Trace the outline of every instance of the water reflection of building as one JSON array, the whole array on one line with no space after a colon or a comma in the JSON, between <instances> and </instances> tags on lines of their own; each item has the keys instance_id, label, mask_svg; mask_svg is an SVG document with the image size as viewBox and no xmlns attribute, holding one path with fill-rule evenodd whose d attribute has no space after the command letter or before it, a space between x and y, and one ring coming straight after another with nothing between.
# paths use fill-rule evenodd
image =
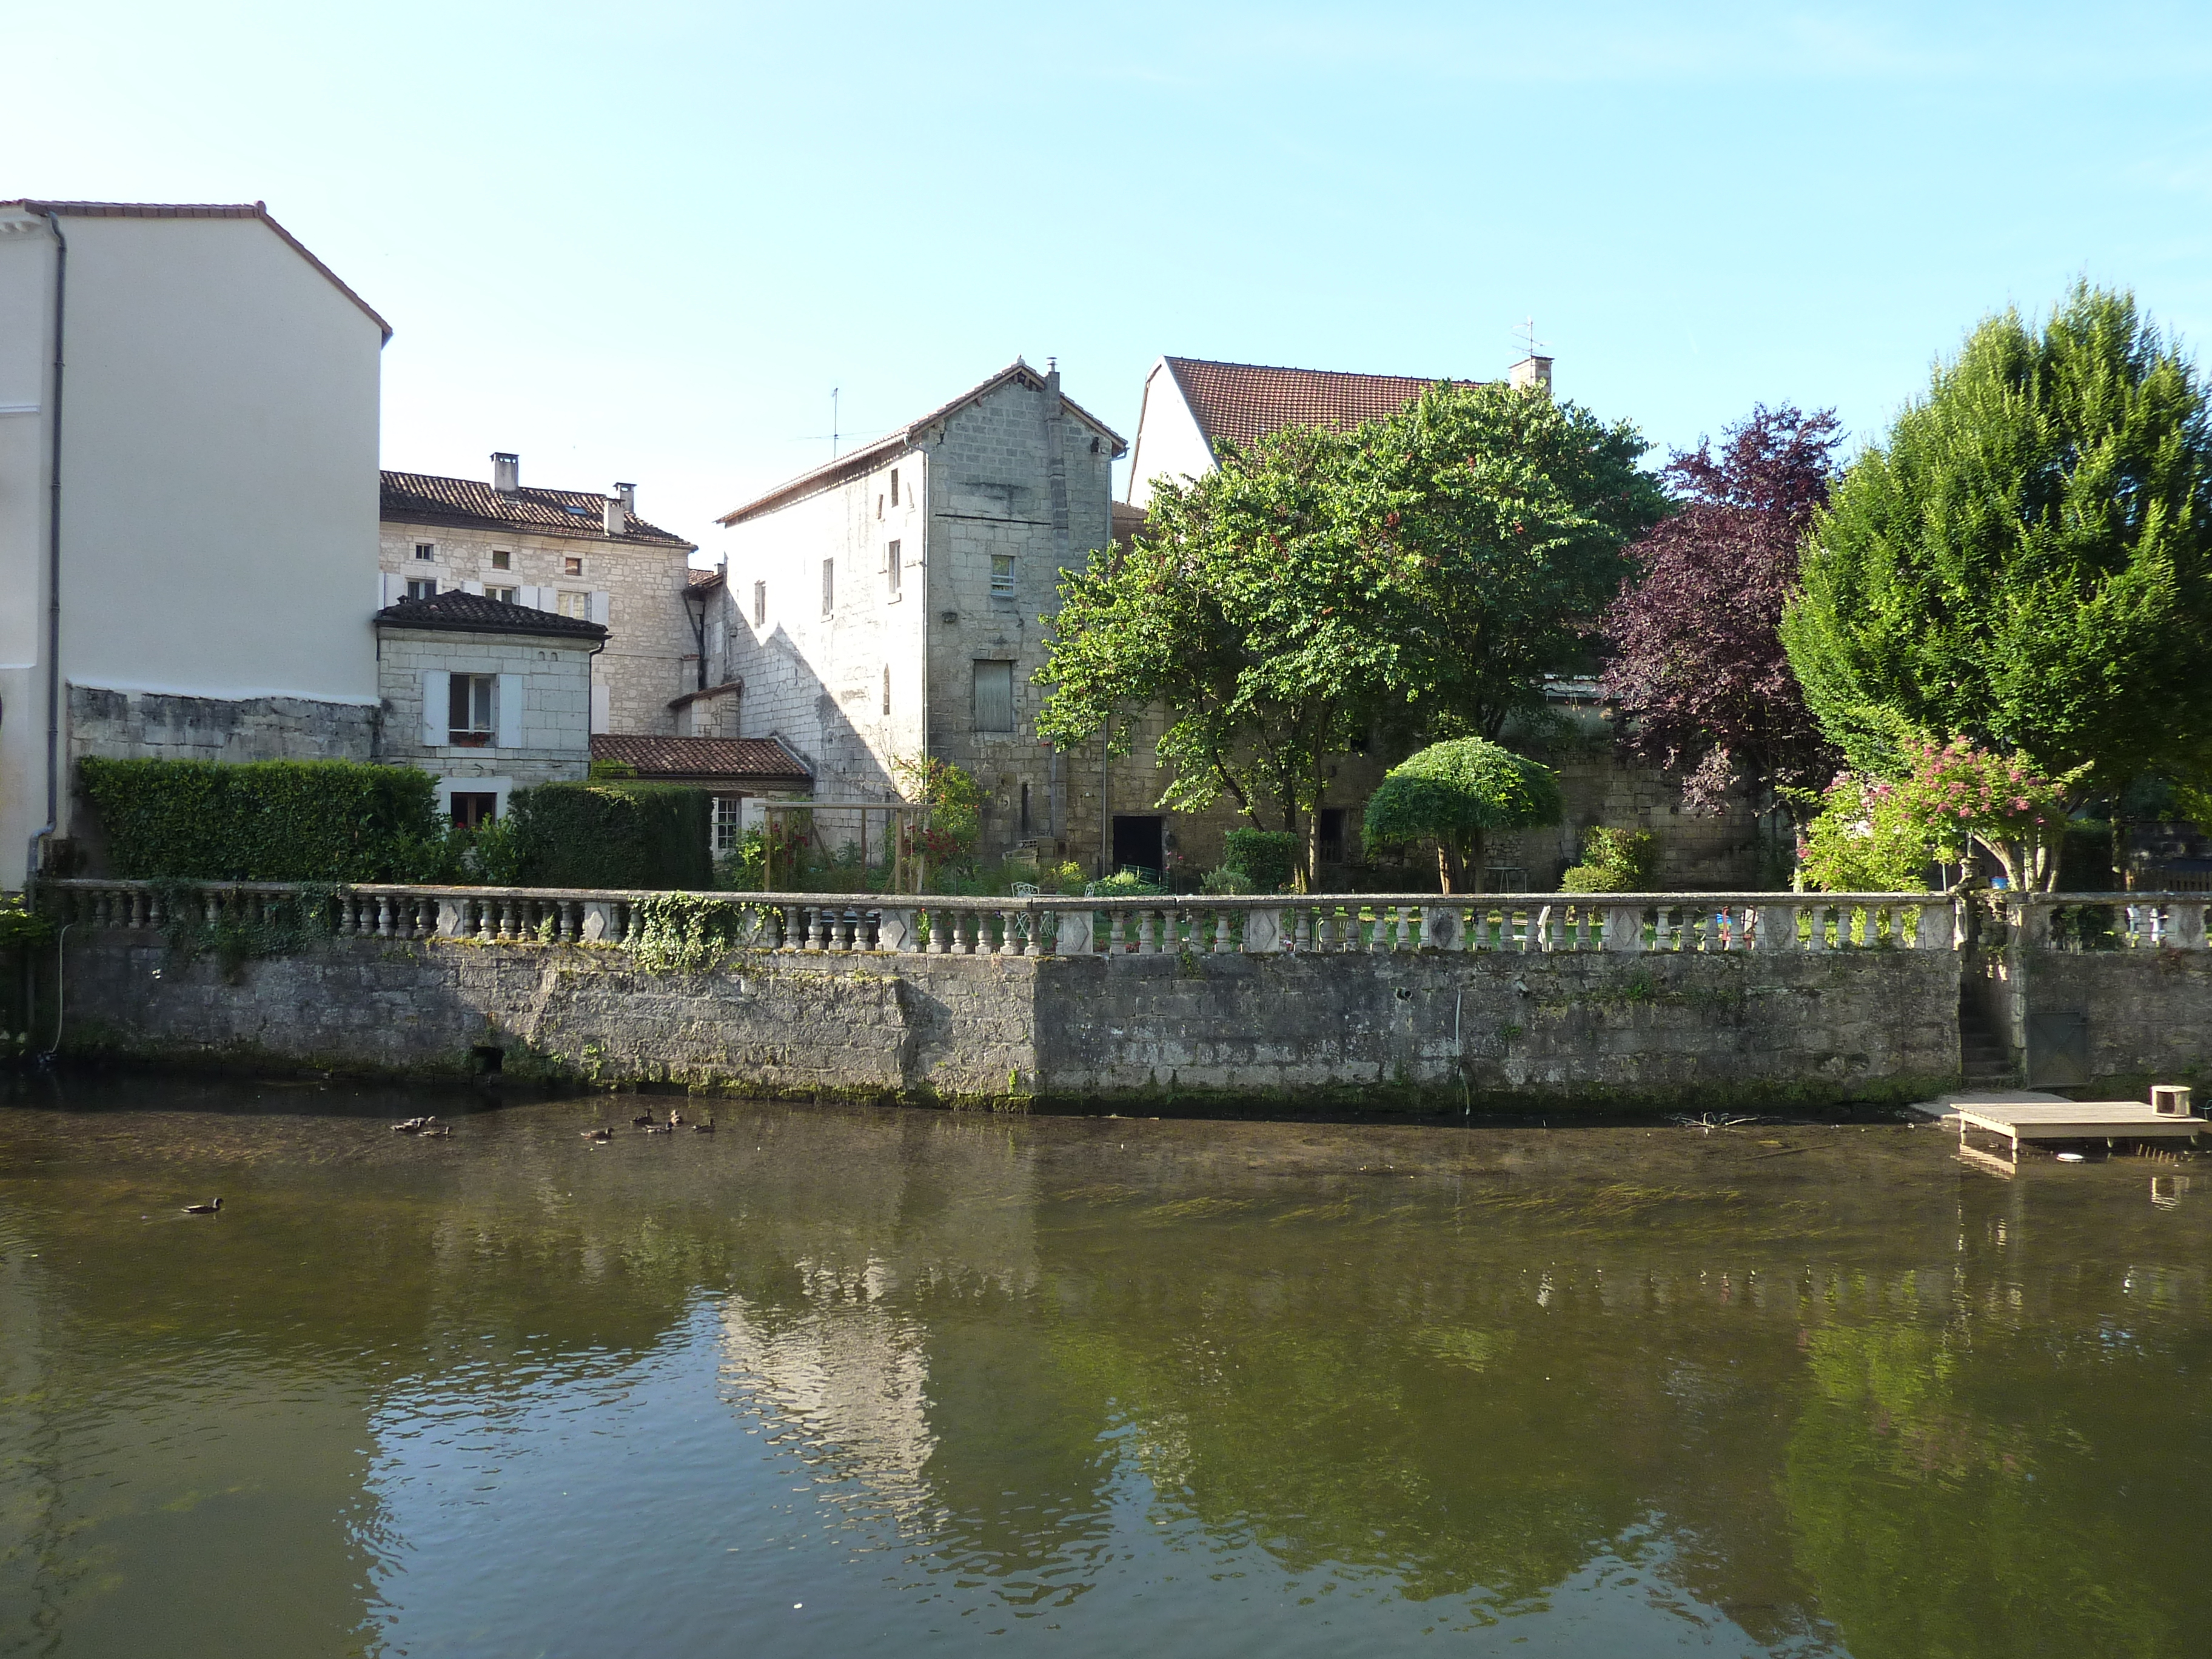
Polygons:
<instances>
[{"instance_id":1,"label":"water reflection of building","mask_svg":"<svg viewBox=\"0 0 2212 1659\"><path fill-rule=\"evenodd\" d=\"M781 1266L775 1292L731 1293L720 1308L726 1378L765 1419L794 1435L804 1459L817 1467L826 1488L851 1480L903 1522L945 1502L931 1487L930 1467L942 1450L931 1391L933 1348L946 1340L939 1315L967 1304L1022 1299L1037 1284L1036 1153L1012 1146L1001 1133L956 1120L911 1118L820 1127L878 1144L887 1129L896 1147L853 1146L815 1166L836 1173L836 1205L797 1204L765 1223L763 1242Z\"/></svg>"}]
</instances>

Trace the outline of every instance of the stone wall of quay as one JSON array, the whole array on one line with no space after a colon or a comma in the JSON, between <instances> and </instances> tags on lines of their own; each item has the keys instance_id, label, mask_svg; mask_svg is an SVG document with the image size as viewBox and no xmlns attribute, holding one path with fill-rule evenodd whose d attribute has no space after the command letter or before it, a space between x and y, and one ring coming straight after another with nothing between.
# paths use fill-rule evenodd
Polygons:
<instances>
[{"instance_id":1,"label":"stone wall of quay","mask_svg":"<svg viewBox=\"0 0 2212 1659\"><path fill-rule=\"evenodd\" d=\"M1957 1079L1960 956L1948 951L1816 954L1403 953L1278 956L1173 954L1058 958L733 952L719 969L696 976L643 971L622 951L580 945L334 939L296 956L245 963L228 978L211 957L181 962L155 934L96 929L70 942L66 1051L239 1067L310 1067L395 1076L465 1075L495 1063L508 1076L691 1087L771 1097L824 1097L994 1106L1445 1109L1547 1102L1707 1107L1923 1097Z\"/></svg>"}]
</instances>

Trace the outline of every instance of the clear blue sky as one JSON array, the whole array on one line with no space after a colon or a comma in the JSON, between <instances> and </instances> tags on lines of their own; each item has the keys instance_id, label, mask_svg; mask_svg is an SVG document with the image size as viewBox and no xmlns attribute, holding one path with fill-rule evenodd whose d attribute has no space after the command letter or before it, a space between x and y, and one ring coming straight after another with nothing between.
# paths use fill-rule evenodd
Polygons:
<instances>
[{"instance_id":1,"label":"clear blue sky","mask_svg":"<svg viewBox=\"0 0 2212 1659\"><path fill-rule=\"evenodd\" d=\"M714 514L828 456L831 386L842 387L842 429L863 438L928 409L1012 358L1058 356L1071 394L1133 436L1144 372L1160 352L1346 369L1490 377L1517 355L1512 331L1528 314L1557 359L1559 391L1669 447L1717 431L1759 400L1838 407L1856 441L1873 436L1978 315L2012 301L2039 311L2076 275L2125 284L2196 349L2212 337L2212 9L2198 5L1115 6L122 4L33 0L10 11L0 131L0 196L268 202L273 213L395 323L383 377L386 465L485 477L491 449L520 450L526 482L590 488L635 479L643 512L715 550Z\"/></svg>"}]
</instances>

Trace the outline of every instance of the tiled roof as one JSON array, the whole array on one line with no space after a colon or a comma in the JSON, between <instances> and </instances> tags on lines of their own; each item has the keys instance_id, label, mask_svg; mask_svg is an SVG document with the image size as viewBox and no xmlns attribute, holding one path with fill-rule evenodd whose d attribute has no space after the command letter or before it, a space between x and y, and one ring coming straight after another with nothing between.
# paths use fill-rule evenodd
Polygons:
<instances>
[{"instance_id":1,"label":"tiled roof","mask_svg":"<svg viewBox=\"0 0 2212 1659\"><path fill-rule=\"evenodd\" d=\"M913 445L929 427L945 419L964 405L980 399L1009 380L1020 379L1042 387L1045 376L1018 357L1016 362L957 397L894 430L884 437L788 482L722 516L719 521L726 527L869 470L895 453ZM1116 458L1125 452L1126 441L1085 410L1063 395L1063 409L1112 443Z\"/></svg>"},{"instance_id":2,"label":"tiled roof","mask_svg":"<svg viewBox=\"0 0 2212 1659\"><path fill-rule=\"evenodd\" d=\"M264 203L214 204L71 202L21 199L0 203L0 208L16 207L33 214L52 213L59 216L166 219L257 219L263 222L378 325L386 342L392 337L392 328L374 309L268 213Z\"/></svg>"},{"instance_id":3,"label":"tiled roof","mask_svg":"<svg viewBox=\"0 0 2212 1659\"><path fill-rule=\"evenodd\" d=\"M811 788L812 779L803 763L776 739L669 737L634 734L595 734L590 738L592 760L619 763L633 769L641 781L722 782L760 787Z\"/></svg>"},{"instance_id":4,"label":"tiled roof","mask_svg":"<svg viewBox=\"0 0 2212 1659\"><path fill-rule=\"evenodd\" d=\"M386 521L450 523L459 521L489 527L696 550L692 544L631 514L626 516L627 532L610 538L604 529L605 494L526 487L512 494L501 493L483 481L386 471L382 472L380 517Z\"/></svg>"},{"instance_id":5,"label":"tiled roof","mask_svg":"<svg viewBox=\"0 0 2212 1659\"><path fill-rule=\"evenodd\" d=\"M605 627L580 618L566 617L453 589L424 599L403 599L374 613L377 623L392 626L455 631L570 636L604 641L610 632Z\"/></svg>"},{"instance_id":6,"label":"tiled roof","mask_svg":"<svg viewBox=\"0 0 2212 1659\"><path fill-rule=\"evenodd\" d=\"M1322 371L1170 357L1164 357L1210 447L1224 441L1244 447L1271 433L1292 425L1316 425L1342 430L1396 413L1438 380L1413 377ZM1480 382L1448 382L1467 387Z\"/></svg>"}]
</instances>

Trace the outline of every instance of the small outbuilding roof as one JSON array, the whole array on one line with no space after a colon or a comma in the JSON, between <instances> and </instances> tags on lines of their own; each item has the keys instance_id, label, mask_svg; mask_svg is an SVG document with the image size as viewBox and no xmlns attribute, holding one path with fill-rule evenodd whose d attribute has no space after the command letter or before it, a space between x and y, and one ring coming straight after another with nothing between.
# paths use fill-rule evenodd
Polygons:
<instances>
[{"instance_id":1,"label":"small outbuilding roof","mask_svg":"<svg viewBox=\"0 0 2212 1659\"><path fill-rule=\"evenodd\" d=\"M581 618L565 617L455 589L421 599L404 599L375 612L374 622L381 627L478 633L495 633L579 638L604 642L610 632L606 627Z\"/></svg>"},{"instance_id":2,"label":"small outbuilding roof","mask_svg":"<svg viewBox=\"0 0 2212 1659\"><path fill-rule=\"evenodd\" d=\"M602 733L590 738L593 762L613 762L630 768L641 781L682 783L724 787L732 793L811 790L813 779L804 761L776 738L725 738Z\"/></svg>"}]
</instances>

